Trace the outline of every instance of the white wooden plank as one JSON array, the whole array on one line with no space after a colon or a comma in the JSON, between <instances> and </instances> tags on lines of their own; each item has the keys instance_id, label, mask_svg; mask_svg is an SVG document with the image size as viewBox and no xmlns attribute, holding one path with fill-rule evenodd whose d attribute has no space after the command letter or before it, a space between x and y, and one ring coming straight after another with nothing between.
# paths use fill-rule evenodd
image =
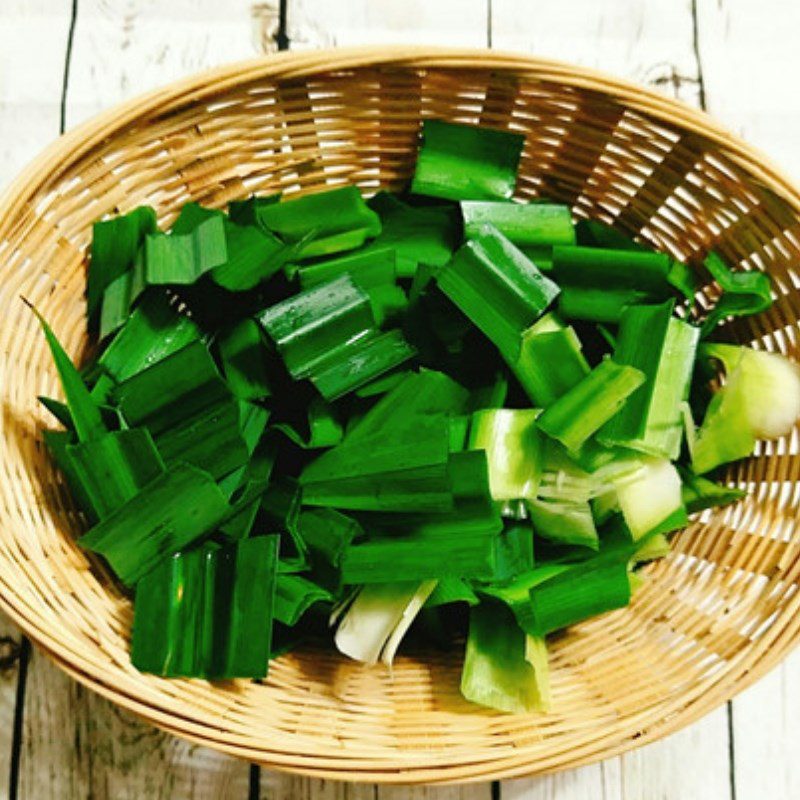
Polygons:
<instances>
[{"instance_id":1,"label":"white wooden plank","mask_svg":"<svg viewBox=\"0 0 800 800\"><path fill-rule=\"evenodd\" d=\"M733 800L729 777L727 722L726 706L722 706L692 725L663 740L633 751L621 757L622 799L629 800L690 800L705 798L716 800Z\"/></svg>"},{"instance_id":2,"label":"white wooden plank","mask_svg":"<svg viewBox=\"0 0 800 800\"><path fill-rule=\"evenodd\" d=\"M620 759L611 759L584 767L538 778L507 781L502 783L501 800L600 800L616 800L623 797L620 764Z\"/></svg>"},{"instance_id":3,"label":"white wooden plank","mask_svg":"<svg viewBox=\"0 0 800 800\"><path fill-rule=\"evenodd\" d=\"M800 112L792 89L793 79L800 70L800 49L797 45L797 33L800 28L800 4L778 0L698 0L697 9L700 55L707 95L707 108L715 117L761 149L789 172L796 181L800 181L800 149L796 146L800 136Z\"/></svg>"},{"instance_id":4,"label":"white wooden plank","mask_svg":"<svg viewBox=\"0 0 800 800\"><path fill-rule=\"evenodd\" d=\"M63 68L69 21L69 7L67 3L54 4L45 0L4 0L0 5L0 190L45 145L58 136Z\"/></svg>"},{"instance_id":5,"label":"white wooden plank","mask_svg":"<svg viewBox=\"0 0 800 800\"><path fill-rule=\"evenodd\" d=\"M698 71L692 43L693 28L690 0L677 0L667 3L656 0L573 0L569 2L531 3L524 0L492 0L492 46L496 49L516 50L559 59L603 70L656 87L673 96L696 103L698 94Z\"/></svg>"},{"instance_id":6,"label":"white wooden plank","mask_svg":"<svg viewBox=\"0 0 800 800\"><path fill-rule=\"evenodd\" d=\"M70 75L67 123L72 126L103 109L130 97L192 73L224 63L245 59L276 48L272 36L277 25L278 1L252 3L248 0L172 0L168 4L157 0L81 0Z\"/></svg>"},{"instance_id":7,"label":"white wooden plank","mask_svg":"<svg viewBox=\"0 0 800 800\"><path fill-rule=\"evenodd\" d=\"M800 653L795 652L786 661L733 701L733 718L734 773L737 800L760 800L764 798L800 798L800 771L797 766L797 755L800 748L800 718L796 712L800 699Z\"/></svg>"},{"instance_id":8,"label":"white wooden plank","mask_svg":"<svg viewBox=\"0 0 800 800\"><path fill-rule=\"evenodd\" d=\"M363 44L413 44L483 46L487 45L487 0L358 0L332 2L328 0L290 0L287 18L288 33L292 49Z\"/></svg>"},{"instance_id":9,"label":"white wooden plank","mask_svg":"<svg viewBox=\"0 0 800 800\"><path fill-rule=\"evenodd\" d=\"M160 733L156 729L77 684L48 661L44 655L34 651L29 666L20 767L19 798L26 799L58 798L62 800L77 800L90 797L94 800L140 800L144 798L203 800L247 797L249 773L247 764Z\"/></svg>"}]
</instances>

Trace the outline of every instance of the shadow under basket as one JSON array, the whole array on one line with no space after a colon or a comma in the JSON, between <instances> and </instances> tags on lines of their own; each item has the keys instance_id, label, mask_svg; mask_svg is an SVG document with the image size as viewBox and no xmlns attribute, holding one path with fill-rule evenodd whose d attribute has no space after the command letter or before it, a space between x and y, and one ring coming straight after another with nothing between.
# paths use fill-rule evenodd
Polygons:
<instances>
[{"instance_id":1,"label":"shadow under basket","mask_svg":"<svg viewBox=\"0 0 800 800\"><path fill-rule=\"evenodd\" d=\"M800 194L766 159L702 113L623 81L572 66L515 55L463 50L376 48L287 54L218 69L130 101L84 124L56 142L26 169L0 201L0 383L3 435L0 447L0 605L35 643L77 680L165 730L205 745L276 768L322 777L377 782L454 782L492 779L558 770L610 756L678 730L733 696L779 661L800 640L800 535L795 512L800 485L797 431L728 469L726 479L749 490L745 501L704 515L676 537L671 555L647 569L649 579L630 607L578 625L552 641L553 712L546 715L502 715L468 704L458 694L461 649L400 656L392 672L350 662L331 650L302 650L275 660L264 683L163 679L138 673L129 661L130 602L75 544L79 521L39 438L47 420L35 397L57 392L57 376L39 329L22 296L38 306L76 359L86 346L84 310L85 259L93 220L149 203L167 225L181 204L193 200L216 207L251 193L307 192L352 182L366 193L405 186L413 169L421 119L434 118L519 131L527 137L516 191L520 200L544 196L571 206L575 215L605 221L693 265L713 248L737 269L765 269L772 278L777 300L767 313L726 324L729 339L795 356L800 301L795 264L800 263ZM701 290L700 306L716 295L709 285Z\"/></svg>"}]
</instances>

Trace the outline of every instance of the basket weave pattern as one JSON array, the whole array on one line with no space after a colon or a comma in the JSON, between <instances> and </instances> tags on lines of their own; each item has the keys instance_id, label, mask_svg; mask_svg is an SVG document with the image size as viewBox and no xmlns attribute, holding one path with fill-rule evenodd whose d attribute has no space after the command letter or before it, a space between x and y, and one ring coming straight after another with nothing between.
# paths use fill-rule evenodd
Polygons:
<instances>
[{"instance_id":1,"label":"basket weave pattern","mask_svg":"<svg viewBox=\"0 0 800 800\"><path fill-rule=\"evenodd\" d=\"M769 313L728 325L730 338L795 356L800 303L797 263L800 255L800 195L762 156L718 128L708 117L654 94L589 71L524 57L468 51L380 49L280 56L214 71L131 102L74 130L33 163L0 201L0 379L3 436L0 445L0 604L25 631L74 677L169 731L274 767L352 780L438 782L488 779L559 769L612 755L680 728L742 689L785 655L800 637L800 534L795 517L800 488L797 435L765 446L728 473L751 493L734 507L705 515L677 537L672 556L648 568L649 580L629 608L577 626L552 641L553 713L546 716L503 716L467 704L458 693L461 652L424 652L400 657L393 671L364 668L325 650L305 650L276 660L264 685L162 679L137 673L129 663L130 602L74 543L80 523L40 441L40 428L51 423L36 403L37 394L58 394L56 375L35 319L19 298L22 294L40 309L74 357L85 355L85 256L94 219L143 204L155 206L162 224L169 224L181 204L194 200L216 207L254 192L298 192L354 182L366 192L404 186L413 168L420 119L431 117L523 131L527 137L517 190L519 198L543 196L571 204L575 213L612 223L693 264L714 247L735 267L769 271L778 297Z\"/></svg>"}]
</instances>

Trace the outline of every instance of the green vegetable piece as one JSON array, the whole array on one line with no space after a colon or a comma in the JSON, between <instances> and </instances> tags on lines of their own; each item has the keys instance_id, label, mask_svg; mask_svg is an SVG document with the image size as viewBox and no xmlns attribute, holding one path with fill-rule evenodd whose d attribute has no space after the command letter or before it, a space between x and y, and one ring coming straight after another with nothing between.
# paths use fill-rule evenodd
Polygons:
<instances>
[{"instance_id":1,"label":"green vegetable piece","mask_svg":"<svg viewBox=\"0 0 800 800\"><path fill-rule=\"evenodd\" d=\"M651 293L627 288L602 288L562 285L558 305L558 313L566 319L617 324L626 308L642 303L650 302L654 299Z\"/></svg>"},{"instance_id":2,"label":"green vegetable piece","mask_svg":"<svg viewBox=\"0 0 800 800\"><path fill-rule=\"evenodd\" d=\"M701 426L690 445L692 468L696 474L702 474L724 463L746 457L751 454L757 438L773 438L788 435L800 416L800 369L796 364L780 354L759 351L733 345L707 344L702 347L702 355L718 360L724 365L727 377L726 383L711 399Z\"/></svg>"},{"instance_id":3,"label":"green vegetable piece","mask_svg":"<svg viewBox=\"0 0 800 800\"><path fill-rule=\"evenodd\" d=\"M276 530L281 532L280 545L280 558L279 571L288 573L301 571L308 568L308 549L300 529L300 520L302 491L298 482L289 476L277 476L272 479L262 497L260 515L263 523L268 530Z\"/></svg>"},{"instance_id":4,"label":"green vegetable piece","mask_svg":"<svg viewBox=\"0 0 800 800\"><path fill-rule=\"evenodd\" d=\"M298 258L308 258L353 249L362 245L366 239L376 237L381 231L380 218L364 201L357 187L347 186L340 188L261 206L256 210L257 219L267 229L289 243L297 243L311 237L299 250Z\"/></svg>"},{"instance_id":5,"label":"green vegetable piece","mask_svg":"<svg viewBox=\"0 0 800 800\"><path fill-rule=\"evenodd\" d=\"M413 358L417 351L408 343L398 329L382 333L367 334L355 340L344 344L316 363L308 376L311 382L326 400L333 401L353 391Z\"/></svg>"},{"instance_id":6,"label":"green vegetable piece","mask_svg":"<svg viewBox=\"0 0 800 800\"><path fill-rule=\"evenodd\" d=\"M278 558L278 536L261 536L242 541L235 545L221 548L211 555L206 567L205 616L203 647L206 674L212 679L263 678L267 675L271 644L271 637Z\"/></svg>"},{"instance_id":7,"label":"green vegetable piece","mask_svg":"<svg viewBox=\"0 0 800 800\"><path fill-rule=\"evenodd\" d=\"M164 464L148 431L143 428L110 432L99 438L66 446L66 455L72 465L74 477L82 486L82 493L88 500L95 519L100 520L109 516L164 471Z\"/></svg>"},{"instance_id":8,"label":"green vegetable piece","mask_svg":"<svg viewBox=\"0 0 800 800\"><path fill-rule=\"evenodd\" d=\"M232 396L220 377L213 360L202 342L196 341L121 382L112 392L112 397L117 403L129 425L145 424L155 436L181 422L199 411Z\"/></svg>"},{"instance_id":9,"label":"green vegetable piece","mask_svg":"<svg viewBox=\"0 0 800 800\"><path fill-rule=\"evenodd\" d=\"M511 198L515 188L517 170L525 139L522 134L482 127L464 125L429 119L422 123L422 141L411 186L411 192L454 200L490 200Z\"/></svg>"},{"instance_id":10,"label":"green vegetable piece","mask_svg":"<svg viewBox=\"0 0 800 800\"><path fill-rule=\"evenodd\" d=\"M536 422L540 429L563 444L570 451L576 450L620 410L625 399L644 382L645 376L641 371L633 367L618 364L607 357L576 385L543 412Z\"/></svg>"},{"instance_id":11,"label":"green vegetable piece","mask_svg":"<svg viewBox=\"0 0 800 800\"><path fill-rule=\"evenodd\" d=\"M152 291L145 294L125 324L98 359L99 366L117 382L123 381L160 361L200 338L199 329L193 320L178 311L163 292Z\"/></svg>"},{"instance_id":12,"label":"green vegetable piece","mask_svg":"<svg viewBox=\"0 0 800 800\"><path fill-rule=\"evenodd\" d=\"M314 508L301 511L298 523L300 535L308 550L308 558L314 579L322 586L335 594L341 590L341 563L344 552L355 539L363 538L363 531L359 524L350 517L330 508Z\"/></svg>"},{"instance_id":13,"label":"green vegetable piece","mask_svg":"<svg viewBox=\"0 0 800 800\"><path fill-rule=\"evenodd\" d=\"M608 289L633 289L648 293L657 298L667 297L672 293L667 278L671 265L671 258L667 254L648 251L603 249L591 247L564 245L555 245L553 249L553 261L552 278L560 284L585 288Z\"/></svg>"},{"instance_id":14,"label":"green vegetable piece","mask_svg":"<svg viewBox=\"0 0 800 800\"><path fill-rule=\"evenodd\" d=\"M277 577L275 593L274 618L285 625L293 626L297 624L305 613L316 603L331 603L335 598L328 591L302 575L294 574L279 574Z\"/></svg>"},{"instance_id":15,"label":"green vegetable piece","mask_svg":"<svg viewBox=\"0 0 800 800\"><path fill-rule=\"evenodd\" d=\"M664 532L685 526L688 522L683 504L681 479L674 465L667 460L651 458L642 460L638 469L619 478L614 483L618 501L626 523L634 540L638 540L644 536L657 530Z\"/></svg>"},{"instance_id":16,"label":"green vegetable piece","mask_svg":"<svg viewBox=\"0 0 800 800\"><path fill-rule=\"evenodd\" d=\"M607 559L601 556L573 566L568 570L536 585L530 591L531 622L529 633L535 636L542 636L605 612L627 606L630 600L630 589L627 560Z\"/></svg>"},{"instance_id":17,"label":"green vegetable piece","mask_svg":"<svg viewBox=\"0 0 800 800\"><path fill-rule=\"evenodd\" d=\"M184 461L204 470L217 480L247 463L249 453L241 431L240 405L231 397L223 397L191 411L181 412L179 399L158 417L146 417L145 422L150 430L156 430L154 437L159 452L168 466ZM167 426L160 421L169 413L171 419L173 411L176 419ZM267 422L263 418L262 431Z\"/></svg>"},{"instance_id":18,"label":"green vegetable piece","mask_svg":"<svg viewBox=\"0 0 800 800\"><path fill-rule=\"evenodd\" d=\"M599 540L590 505L587 501L558 501L539 499L527 502L527 506L535 533L541 537L557 543L582 546L595 550L599 550Z\"/></svg>"},{"instance_id":19,"label":"green vegetable piece","mask_svg":"<svg viewBox=\"0 0 800 800\"><path fill-rule=\"evenodd\" d=\"M301 290L305 291L340 277L345 274L349 274L356 284L367 291L371 288L385 284L393 284L397 277L397 255L394 248L381 247L355 251L339 257L324 260L299 267L297 273L300 283Z\"/></svg>"},{"instance_id":20,"label":"green vegetable piece","mask_svg":"<svg viewBox=\"0 0 800 800\"><path fill-rule=\"evenodd\" d=\"M253 288L279 271L294 253L293 249L287 246L279 239L255 224L245 225L236 223L228 219L224 219L224 228L227 260L210 270L210 277L218 285L232 292L246 291Z\"/></svg>"},{"instance_id":21,"label":"green vegetable piece","mask_svg":"<svg viewBox=\"0 0 800 800\"><path fill-rule=\"evenodd\" d=\"M725 317L753 315L767 309L772 305L771 284L768 274L756 271L733 272L719 255L712 250L704 261L704 265L722 290L722 295L703 323L700 333L704 339Z\"/></svg>"},{"instance_id":22,"label":"green vegetable piece","mask_svg":"<svg viewBox=\"0 0 800 800\"><path fill-rule=\"evenodd\" d=\"M491 494L494 500L533 499L536 495L541 477L543 462L543 438L535 422L540 411L532 409L492 409L475 412L472 417L468 449L483 449L487 453Z\"/></svg>"},{"instance_id":23,"label":"green vegetable piece","mask_svg":"<svg viewBox=\"0 0 800 800\"><path fill-rule=\"evenodd\" d=\"M151 234L146 237L144 246L146 283L149 285L181 284L186 285L195 283L205 273L225 263L228 259L224 221L221 216L213 215L194 227L188 234Z\"/></svg>"},{"instance_id":24,"label":"green vegetable piece","mask_svg":"<svg viewBox=\"0 0 800 800\"><path fill-rule=\"evenodd\" d=\"M41 325L58 373L77 437L79 441L88 441L102 437L106 432L100 409L93 399L80 374L45 320L33 306L28 303Z\"/></svg>"},{"instance_id":25,"label":"green vegetable piece","mask_svg":"<svg viewBox=\"0 0 800 800\"><path fill-rule=\"evenodd\" d=\"M343 554L341 568L342 583L354 585L392 582L399 575L411 581L448 577L492 579L496 571L496 555L495 536L488 536L484 533L467 532L452 538L434 535L421 535L397 537L376 537L349 546Z\"/></svg>"},{"instance_id":26,"label":"green vegetable piece","mask_svg":"<svg viewBox=\"0 0 800 800\"><path fill-rule=\"evenodd\" d=\"M520 574L531 570L534 565L534 550L533 531L530 524L518 522L503 530L501 534L495 538L495 573L492 578L493 582L502 583L512 580Z\"/></svg>"},{"instance_id":27,"label":"green vegetable piece","mask_svg":"<svg viewBox=\"0 0 800 800\"><path fill-rule=\"evenodd\" d=\"M697 276L693 270L687 265L673 259L667 276L667 280L671 286L679 292L691 303L694 299L699 287L699 281Z\"/></svg>"},{"instance_id":28,"label":"green vegetable piece","mask_svg":"<svg viewBox=\"0 0 800 800\"><path fill-rule=\"evenodd\" d=\"M257 538L222 548L209 545L165 559L137 584L132 641L132 659L134 666L143 671L170 677L188 677L220 679L265 677L270 653L271 625L277 555L277 536Z\"/></svg>"},{"instance_id":29,"label":"green vegetable piece","mask_svg":"<svg viewBox=\"0 0 800 800\"><path fill-rule=\"evenodd\" d=\"M469 631L461 677L461 693L469 701L501 711L512 713L525 713L547 710L546 691L543 686L547 679L526 659L526 636L507 609L497 603L484 602L470 609Z\"/></svg>"},{"instance_id":30,"label":"green vegetable piece","mask_svg":"<svg viewBox=\"0 0 800 800\"><path fill-rule=\"evenodd\" d=\"M435 608L460 602L464 602L471 606L477 605L480 599L467 582L459 578L451 577L445 577L437 581L436 587L428 598L425 604L425 608Z\"/></svg>"},{"instance_id":31,"label":"green vegetable piece","mask_svg":"<svg viewBox=\"0 0 800 800\"><path fill-rule=\"evenodd\" d=\"M138 252L147 234L154 234L158 230L155 212L151 207L143 206L135 209L125 215L94 223L86 290L87 304L87 317L92 328L97 318L105 291L118 279L132 268Z\"/></svg>"},{"instance_id":32,"label":"green vegetable piece","mask_svg":"<svg viewBox=\"0 0 800 800\"><path fill-rule=\"evenodd\" d=\"M296 379L307 377L319 362L330 356L331 351L372 329L374 325L369 296L353 282L347 274L335 280L315 287L268 308L260 316L260 322L276 345L292 377Z\"/></svg>"},{"instance_id":33,"label":"green vegetable piece","mask_svg":"<svg viewBox=\"0 0 800 800\"><path fill-rule=\"evenodd\" d=\"M746 497L746 491L735 487L718 484L701 476L693 474L689 469L677 468L682 481L681 498L688 514L692 514L706 509L728 505Z\"/></svg>"},{"instance_id":34,"label":"green vegetable piece","mask_svg":"<svg viewBox=\"0 0 800 800\"><path fill-rule=\"evenodd\" d=\"M396 253L397 276L404 278L413 278L418 264L440 267L448 262L460 243L460 222L457 208L448 205L415 207L402 202L394 196L381 192L370 201L370 205L380 214L383 230L370 247L375 248L391 247Z\"/></svg>"},{"instance_id":35,"label":"green vegetable piece","mask_svg":"<svg viewBox=\"0 0 800 800\"><path fill-rule=\"evenodd\" d=\"M381 434L387 439L406 436L408 420L418 416L431 416L439 414L460 415L466 411L469 392L443 372L423 369L408 374L366 414L347 436L348 442Z\"/></svg>"},{"instance_id":36,"label":"green vegetable piece","mask_svg":"<svg viewBox=\"0 0 800 800\"><path fill-rule=\"evenodd\" d=\"M626 401L621 411L612 418L598 434L599 441L608 446L619 446L674 460L679 456L683 432L683 405L688 398L700 330L671 316L674 302L670 301L654 306L634 306L625 310L622 315L614 358L617 363L633 366L642 371L646 380Z\"/></svg>"},{"instance_id":37,"label":"green vegetable piece","mask_svg":"<svg viewBox=\"0 0 800 800\"><path fill-rule=\"evenodd\" d=\"M258 218L258 209L268 205L280 202L282 196L280 192L269 195L252 195L245 200L231 201L228 206L228 210L229 218L234 222L240 225L249 225L260 224Z\"/></svg>"},{"instance_id":38,"label":"green vegetable piece","mask_svg":"<svg viewBox=\"0 0 800 800\"><path fill-rule=\"evenodd\" d=\"M142 295L146 293L147 286L145 277L144 250L140 249L131 268L113 280L107 287L103 295L100 313L99 338L102 342L125 324L128 319L132 309Z\"/></svg>"},{"instance_id":39,"label":"green vegetable piece","mask_svg":"<svg viewBox=\"0 0 800 800\"><path fill-rule=\"evenodd\" d=\"M271 389L266 367L266 352L260 327L256 322L250 319L245 319L221 334L219 338L219 346L222 368L227 384L234 396L242 400L261 400L271 395Z\"/></svg>"},{"instance_id":40,"label":"green vegetable piece","mask_svg":"<svg viewBox=\"0 0 800 800\"><path fill-rule=\"evenodd\" d=\"M391 438L378 435L358 438L354 442L347 436L341 445L326 452L305 468L300 479L304 492L304 504L354 510L415 511L439 511L452 509L453 503L448 469L450 432L447 417L442 415L409 419L403 434Z\"/></svg>"},{"instance_id":41,"label":"green vegetable piece","mask_svg":"<svg viewBox=\"0 0 800 800\"><path fill-rule=\"evenodd\" d=\"M479 233L483 225L490 224L518 247L533 248L546 246L575 244L575 232L571 217L571 212L568 206L542 203L528 203L465 201L460 204L464 225L464 236L468 239Z\"/></svg>"},{"instance_id":42,"label":"green vegetable piece","mask_svg":"<svg viewBox=\"0 0 800 800\"><path fill-rule=\"evenodd\" d=\"M575 226L578 245L617 250L629 250L651 252L648 248L638 243L617 228L605 224L596 220L588 219L579 219Z\"/></svg>"},{"instance_id":43,"label":"green vegetable piece","mask_svg":"<svg viewBox=\"0 0 800 800\"><path fill-rule=\"evenodd\" d=\"M404 581L361 587L341 618L335 637L336 646L339 651L353 659L369 664L375 664L379 658L390 668L400 642L435 586L436 581Z\"/></svg>"},{"instance_id":44,"label":"green vegetable piece","mask_svg":"<svg viewBox=\"0 0 800 800\"><path fill-rule=\"evenodd\" d=\"M343 437L343 427L332 406L321 397L313 397L309 404L304 426L287 422L274 424L274 428L284 434L295 444L304 449L316 449L333 447L341 442Z\"/></svg>"},{"instance_id":45,"label":"green vegetable piece","mask_svg":"<svg viewBox=\"0 0 800 800\"><path fill-rule=\"evenodd\" d=\"M82 547L104 556L120 580L126 585L132 585L148 572L162 559L179 551L213 530L224 518L229 508L225 498L210 475L188 464L177 464L143 487L136 495L81 537L78 542Z\"/></svg>"},{"instance_id":46,"label":"green vegetable piece","mask_svg":"<svg viewBox=\"0 0 800 800\"><path fill-rule=\"evenodd\" d=\"M564 326L553 314L548 314L522 333L518 356L510 365L528 397L536 406L543 407L550 405L580 382L591 371L582 351L580 341L572 326ZM557 325L557 329L551 330L551 324Z\"/></svg>"},{"instance_id":47,"label":"green vegetable piece","mask_svg":"<svg viewBox=\"0 0 800 800\"><path fill-rule=\"evenodd\" d=\"M515 360L519 351L521 335L546 311L558 294L559 288L541 273L524 255L492 226L483 226L477 235L458 250L451 261L439 272L438 281L440 288L455 304L497 347L507 360Z\"/></svg>"}]
</instances>

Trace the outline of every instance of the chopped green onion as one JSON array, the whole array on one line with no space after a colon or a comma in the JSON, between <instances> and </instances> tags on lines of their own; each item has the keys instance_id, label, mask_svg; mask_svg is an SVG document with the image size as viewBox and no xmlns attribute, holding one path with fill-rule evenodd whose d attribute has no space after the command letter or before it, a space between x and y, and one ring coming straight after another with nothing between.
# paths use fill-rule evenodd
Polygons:
<instances>
[{"instance_id":1,"label":"chopped green onion","mask_svg":"<svg viewBox=\"0 0 800 800\"><path fill-rule=\"evenodd\" d=\"M132 643L132 662L139 670L160 675L213 678L262 678L266 676L270 652L271 627L277 553L277 537L268 535L221 548L210 545L166 559L137 584Z\"/></svg>"},{"instance_id":2,"label":"chopped green onion","mask_svg":"<svg viewBox=\"0 0 800 800\"><path fill-rule=\"evenodd\" d=\"M673 304L671 300L660 305L631 307L622 313L614 361L640 369L645 377L644 383L628 398L620 411L604 427L597 436L600 441L609 446L619 446L675 460L679 454L683 430L682 405L688 399L699 329L672 317Z\"/></svg>"},{"instance_id":3,"label":"chopped green onion","mask_svg":"<svg viewBox=\"0 0 800 800\"><path fill-rule=\"evenodd\" d=\"M335 642L338 650L349 657L367 664L376 664L380 657L391 663L400 639L436 585L436 580L418 582L387 583L365 586L360 590L340 621L335 636Z\"/></svg>"},{"instance_id":4,"label":"chopped green onion","mask_svg":"<svg viewBox=\"0 0 800 800\"><path fill-rule=\"evenodd\" d=\"M104 556L123 584L131 585L157 565L160 560L181 550L211 531L223 520L229 508L225 498L209 474L187 464L178 464L155 478L124 504L102 520L79 540L80 546ZM192 514L186 514L187 506L191 508Z\"/></svg>"},{"instance_id":5,"label":"chopped green onion","mask_svg":"<svg viewBox=\"0 0 800 800\"><path fill-rule=\"evenodd\" d=\"M517 133L428 119L423 122L422 133L423 141L418 156L411 187L411 192L455 200L478 200L507 199L513 194L516 182L516 172L524 143L524 135Z\"/></svg>"},{"instance_id":6,"label":"chopped green onion","mask_svg":"<svg viewBox=\"0 0 800 800\"><path fill-rule=\"evenodd\" d=\"M576 450L619 411L625 399L644 382L644 374L636 368L618 364L610 359L605 359L572 388L546 409L536 421L540 429L566 446L568 450Z\"/></svg>"},{"instance_id":7,"label":"chopped green onion","mask_svg":"<svg viewBox=\"0 0 800 800\"><path fill-rule=\"evenodd\" d=\"M648 459L642 461L640 468L631 474L626 475L615 482L618 501L627 525L634 539L638 539L655 529L667 519L673 525L672 515L677 514L679 521L676 528L686 524L686 515L682 500L681 479L674 465L665 459Z\"/></svg>"},{"instance_id":8,"label":"chopped green onion","mask_svg":"<svg viewBox=\"0 0 800 800\"><path fill-rule=\"evenodd\" d=\"M514 360L519 352L521 334L545 312L558 294L558 287L538 270L529 259L494 228L488 225L482 227L454 256L438 275L438 283L442 290L469 319L493 342L507 359Z\"/></svg>"},{"instance_id":9,"label":"chopped green onion","mask_svg":"<svg viewBox=\"0 0 800 800\"><path fill-rule=\"evenodd\" d=\"M591 371L581 349L580 340L572 327L566 327L550 313L522 333L519 354L510 365L530 400L537 406L545 407L550 405L581 381ZM559 326L551 330L552 325Z\"/></svg>"},{"instance_id":10,"label":"chopped green onion","mask_svg":"<svg viewBox=\"0 0 800 800\"><path fill-rule=\"evenodd\" d=\"M772 305L771 283L767 274L757 271L733 272L718 254L712 251L708 255L703 263L722 290L722 295L711 312L707 316L702 327L702 337L707 336L725 317L755 314L765 310Z\"/></svg>"},{"instance_id":11,"label":"chopped green onion","mask_svg":"<svg viewBox=\"0 0 800 800\"><path fill-rule=\"evenodd\" d=\"M520 247L552 246L558 244L574 245L575 241L575 234L569 206L539 203L486 202L466 201L460 204L464 225L465 238L470 238L479 233L483 225L491 224L514 244Z\"/></svg>"},{"instance_id":12,"label":"chopped green onion","mask_svg":"<svg viewBox=\"0 0 800 800\"><path fill-rule=\"evenodd\" d=\"M512 615L501 604L484 602L470 609L470 622L461 681L461 692L467 700L505 712L521 713L545 710L549 692L541 674L542 662L538 649L534 658L533 646L528 645L526 635L517 625ZM528 660L527 655L532 656L533 664Z\"/></svg>"},{"instance_id":13,"label":"chopped green onion","mask_svg":"<svg viewBox=\"0 0 800 800\"><path fill-rule=\"evenodd\" d=\"M482 449L486 451L489 465L489 482L493 499L500 501L524 498L532 499L536 496L542 471L543 453L542 436L535 424L539 410L488 409L476 412L472 417L469 440L469 449Z\"/></svg>"},{"instance_id":14,"label":"chopped green onion","mask_svg":"<svg viewBox=\"0 0 800 800\"><path fill-rule=\"evenodd\" d=\"M584 546L595 550L599 549L599 540L590 505L587 501L556 501L540 499L527 502L527 506L535 533L543 538L558 543Z\"/></svg>"},{"instance_id":15,"label":"chopped green onion","mask_svg":"<svg viewBox=\"0 0 800 800\"><path fill-rule=\"evenodd\" d=\"M381 224L379 216L366 205L357 187L348 186L259 206L256 210L257 221L289 243L300 243L311 237L309 241L301 246L298 257L307 258L354 249L381 232Z\"/></svg>"},{"instance_id":16,"label":"chopped green onion","mask_svg":"<svg viewBox=\"0 0 800 800\"><path fill-rule=\"evenodd\" d=\"M92 242L87 279L86 295L87 299L87 316L91 328L100 308L104 294L113 283L132 268L138 252L148 234L154 234L158 230L155 212L151 207L143 206L135 209L125 215L97 222L93 226Z\"/></svg>"}]
</instances>

